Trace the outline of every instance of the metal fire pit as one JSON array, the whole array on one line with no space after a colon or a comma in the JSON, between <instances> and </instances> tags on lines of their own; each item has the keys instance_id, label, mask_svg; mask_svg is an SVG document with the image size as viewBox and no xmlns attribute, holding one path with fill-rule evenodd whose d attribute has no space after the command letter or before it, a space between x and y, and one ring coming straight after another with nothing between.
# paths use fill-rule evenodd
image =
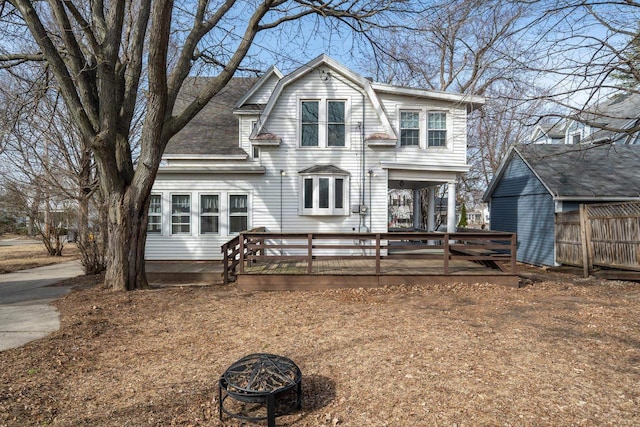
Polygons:
<instances>
[{"instance_id":1,"label":"metal fire pit","mask_svg":"<svg viewBox=\"0 0 640 427\"><path fill-rule=\"evenodd\" d=\"M301 408L301 383L302 375L300 370L296 364L286 357L263 353L257 353L246 356L232 364L219 379L219 416L222 421L223 413L231 417L251 421L260 421L267 420L268 427L275 427L275 418ZM225 402L229 397L236 402Z\"/></svg>"}]
</instances>

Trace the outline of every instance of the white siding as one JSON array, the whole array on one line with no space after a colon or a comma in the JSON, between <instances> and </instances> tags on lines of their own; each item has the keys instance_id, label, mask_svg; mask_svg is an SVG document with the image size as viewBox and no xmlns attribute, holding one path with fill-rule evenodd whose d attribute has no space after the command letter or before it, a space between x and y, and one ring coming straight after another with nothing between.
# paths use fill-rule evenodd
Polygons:
<instances>
[{"instance_id":1,"label":"white siding","mask_svg":"<svg viewBox=\"0 0 640 427\"><path fill-rule=\"evenodd\" d=\"M394 155L393 161L402 164L418 164L435 167L442 166L466 166L467 117L465 105L458 105L442 101L418 99L414 99L397 95L382 94L380 98L392 125L400 138L399 125L399 111L405 109L421 111L421 147L399 147L399 140ZM427 112L445 112L447 116L447 148L439 147L432 147L426 148L426 116Z\"/></svg>"},{"instance_id":2,"label":"white siding","mask_svg":"<svg viewBox=\"0 0 640 427\"><path fill-rule=\"evenodd\" d=\"M268 101L279 79L276 74L272 74L260 87L256 92L252 94L246 102L248 104L266 104Z\"/></svg>"}]
</instances>

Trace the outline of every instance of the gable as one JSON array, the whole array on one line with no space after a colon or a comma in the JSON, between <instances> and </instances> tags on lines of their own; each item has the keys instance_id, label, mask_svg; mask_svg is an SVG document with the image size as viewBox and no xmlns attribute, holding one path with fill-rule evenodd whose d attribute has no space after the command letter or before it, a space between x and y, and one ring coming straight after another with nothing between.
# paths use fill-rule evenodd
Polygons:
<instances>
[{"instance_id":1,"label":"gable","mask_svg":"<svg viewBox=\"0 0 640 427\"><path fill-rule=\"evenodd\" d=\"M366 103L370 106L369 110L374 111L381 126L379 133L384 133L391 139L396 139L397 137L393 128L368 80L338 63L325 55L321 55L283 78L279 80L256 128L252 133L251 139L259 139L260 134L269 132L268 128L273 115L275 119L281 118L282 114L273 113L277 109L298 107L292 104L292 96L298 88L304 88L304 96L311 97L330 96L334 97L344 96L350 91L349 97L362 96Z\"/></svg>"},{"instance_id":2,"label":"gable","mask_svg":"<svg viewBox=\"0 0 640 427\"><path fill-rule=\"evenodd\" d=\"M283 76L279 70L275 66L271 66L254 84L238 102L235 108L241 110L249 106L262 106L261 110L268 101L278 82Z\"/></svg>"},{"instance_id":3,"label":"gable","mask_svg":"<svg viewBox=\"0 0 640 427\"><path fill-rule=\"evenodd\" d=\"M493 192L493 198L515 196L535 195L544 194L550 194L544 186L521 157L516 155L509 162L506 166L502 175Z\"/></svg>"}]
</instances>

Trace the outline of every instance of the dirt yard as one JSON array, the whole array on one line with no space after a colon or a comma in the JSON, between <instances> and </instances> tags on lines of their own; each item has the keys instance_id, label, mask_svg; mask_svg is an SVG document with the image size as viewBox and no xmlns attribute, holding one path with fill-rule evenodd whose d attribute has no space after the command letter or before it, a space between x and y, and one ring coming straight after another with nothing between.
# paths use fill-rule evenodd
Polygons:
<instances>
[{"instance_id":1,"label":"dirt yard","mask_svg":"<svg viewBox=\"0 0 640 427\"><path fill-rule=\"evenodd\" d=\"M39 243L27 243L14 246L0 246L0 274L8 273L20 270L55 264L73 260L79 258L79 252L76 245L72 243L65 244L61 257L48 256L43 244Z\"/></svg>"},{"instance_id":2,"label":"dirt yard","mask_svg":"<svg viewBox=\"0 0 640 427\"><path fill-rule=\"evenodd\" d=\"M572 276L530 271L519 289L484 284L306 292L245 293L232 287L178 287L128 293L113 293L97 287L74 292L56 303L62 315L62 329L50 336L17 349L0 352L0 425L109 426L240 426L240 421L218 421L218 378L231 363L252 352L283 354L296 362L303 372L303 409L278 419L278 426L431 426L524 425L549 426L640 425L640 284L579 279Z\"/></svg>"}]
</instances>

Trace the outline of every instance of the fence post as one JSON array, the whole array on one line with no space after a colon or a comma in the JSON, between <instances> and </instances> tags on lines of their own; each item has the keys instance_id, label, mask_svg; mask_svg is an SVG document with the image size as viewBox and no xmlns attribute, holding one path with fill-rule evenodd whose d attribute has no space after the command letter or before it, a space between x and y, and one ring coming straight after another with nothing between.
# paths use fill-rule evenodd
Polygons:
<instances>
[{"instance_id":1,"label":"fence post","mask_svg":"<svg viewBox=\"0 0 640 427\"><path fill-rule=\"evenodd\" d=\"M592 223L590 217L590 209L589 205L585 205L585 228L587 248L587 258L589 271L593 273L594 255L594 250L592 242Z\"/></svg>"},{"instance_id":2,"label":"fence post","mask_svg":"<svg viewBox=\"0 0 640 427\"><path fill-rule=\"evenodd\" d=\"M590 267L591 261L589 255L588 244L588 240L591 240L587 236L587 223L588 221L586 211L586 205L581 203L579 208L580 222L580 231L582 251L582 255L583 277L588 278L590 274Z\"/></svg>"}]
</instances>

